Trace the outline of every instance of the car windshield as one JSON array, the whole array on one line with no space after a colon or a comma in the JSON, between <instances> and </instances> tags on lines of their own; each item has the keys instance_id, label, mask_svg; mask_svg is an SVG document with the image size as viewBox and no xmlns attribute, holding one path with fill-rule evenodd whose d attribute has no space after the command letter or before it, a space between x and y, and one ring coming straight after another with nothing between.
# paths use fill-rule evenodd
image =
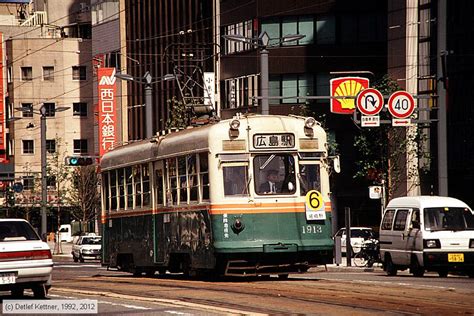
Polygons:
<instances>
[{"instance_id":1,"label":"car windshield","mask_svg":"<svg viewBox=\"0 0 474 316\"><path fill-rule=\"evenodd\" d=\"M82 242L83 246L85 244L90 245L94 245L101 244L101 239L96 237L93 237L89 238L84 238Z\"/></svg>"},{"instance_id":2,"label":"car windshield","mask_svg":"<svg viewBox=\"0 0 474 316\"><path fill-rule=\"evenodd\" d=\"M426 208L424 211L424 221L425 229L433 231L444 230L474 230L474 216L469 209L465 208L453 207L440 207L436 208Z\"/></svg>"},{"instance_id":3,"label":"car windshield","mask_svg":"<svg viewBox=\"0 0 474 316\"><path fill-rule=\"evenodd\" d=\"M23 240L38 240L40 239L38 235L34 230L29 223L22 221L6 221L4 222L0 222L0 242L14 241Z\"/></svg>"},{"instance_id":4,"label":"car windshield","mask_svg":"<svg viewBox=\"0 0 474 316\"><path fill-rule=\"evenodd\" d=\"M374 237L373 231L366 229L361 230L359 229L354 229L356 230L351 230L351 237L354 238L363 238L365 239Z\"/></svg>"}]
</instances>

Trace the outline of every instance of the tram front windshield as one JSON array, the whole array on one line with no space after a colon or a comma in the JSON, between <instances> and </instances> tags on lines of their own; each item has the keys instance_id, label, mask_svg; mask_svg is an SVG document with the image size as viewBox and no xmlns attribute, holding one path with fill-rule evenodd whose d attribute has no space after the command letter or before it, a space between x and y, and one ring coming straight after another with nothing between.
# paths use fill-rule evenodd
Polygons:
<instances>
[{"instance_id":1,"label":"tram front windshield","mask_svg":"<svg viewBox=\"0 0 474 316\"><path fill-rule=\"evenodd\" d=\"M281 195L287 195L294 194L296 190L295 171L295 162L294 157L290 154L283 154L264 154L255 156L253 160L255 192L259 195L272 195L276 194Z\"/></svg>"}]
</instances>

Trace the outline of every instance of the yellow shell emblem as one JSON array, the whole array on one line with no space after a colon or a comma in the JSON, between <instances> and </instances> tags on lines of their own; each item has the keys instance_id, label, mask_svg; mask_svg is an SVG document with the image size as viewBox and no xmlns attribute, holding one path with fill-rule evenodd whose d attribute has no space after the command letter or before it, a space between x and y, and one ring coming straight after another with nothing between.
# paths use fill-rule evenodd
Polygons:
<instances>
[{"instance_id":1,"label":"yellow shell emblem","mask_svg":"<svg viewBox=\"0 0 474 316\"><path fill-rule=\"evenodd\" d=\"M360 91L364 89L363 85L361 83L354 80L348 80L339 84L334 93L334 96L338 96L340 97L347 96L351 96L355 97ZM337 99L341 104L341 108L344 109L354 109L355 107L355 99L350 98L344 99L340 98L342 99Z\"/></svg>"}]
</instances>

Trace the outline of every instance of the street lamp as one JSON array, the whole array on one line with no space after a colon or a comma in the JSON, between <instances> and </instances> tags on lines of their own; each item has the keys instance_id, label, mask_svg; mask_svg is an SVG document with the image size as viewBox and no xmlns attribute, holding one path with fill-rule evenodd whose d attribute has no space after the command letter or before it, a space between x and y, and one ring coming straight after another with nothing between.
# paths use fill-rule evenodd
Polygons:
<instances>
[{"instance_id":1,"label":"street lamp","mask_svg":"<svg viewBox=\"0 0 474 316\"><path fill-rule=\"evenodd\" d=\"M262 31L258 37L250 38L239 34L231 35L223 35L223 38L227 40L245 43L253 45L255 47L260 49L260 56L261 96L262 100L261 102L262 108L261 112L264 116L269 114L269 100L268 96L269 90L269 78L268 57L268 53L267 47L275 46L282 43L286 43L299 40L305 37L305 35L298 34L294 34L286 35L280 38L270 38L266 31ZM276 44L269 45L270 40L277 40Z\"/></svg>"},{"instance_id":2,"label":"street lamp","mask_svg":"<svg viewBox=\"0 0 474 316\"><path fill-rule=\"evenodd\" d=\"M167 74L161 77L154 81L149 71L146 71L143 77L134 77L130 75L123 73L116 73L115 76L117 78L129 81L140 83L145 85L145 105L146 127L146 138L151 138L153 135L153 120L152 97L152 84L163 81L167 81L176 79L176 76L172 74Z\"/></svg>"},{"instance_id":3,"label":"street lamp","mask_svg":"<svg viewBox=\"0 0 474 316\"><path fill-rule=\"evenodd\" d=\"M47 195L47 176L46 172L47 162L46 137L46 118L47 110L44 103L37 112L28 107L22 107L16 109L25 112L31 112L40 115L40 123L41 155L41 233L42 239L47 232L47 217L46 213ZM54 112L61 112L66 111L70 107L58 107L54 109Z\"/></svg>"}]
</instances>

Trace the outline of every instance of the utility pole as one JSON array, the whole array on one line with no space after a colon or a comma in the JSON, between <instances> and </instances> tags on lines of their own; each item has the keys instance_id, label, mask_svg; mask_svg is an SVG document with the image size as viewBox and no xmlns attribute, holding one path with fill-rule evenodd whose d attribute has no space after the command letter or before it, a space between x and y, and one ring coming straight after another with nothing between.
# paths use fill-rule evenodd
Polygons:
<instances>
[{"instance_id":1,"label":"utility pole","mask_svg":"<svg viewBox=\"0 0 474 316\"><path fill-rule=\"evenodd\" d=\"M437 41L438 45L437 50L440 59L437 59L437 74L442 76L442 84L437 84L438 104L438 137L437 142L438 146L438 194L441 196L448 196L448 171L447 148L447 100L448 76L446 66L447 51L446 42L446 20L447 0L438 0L438 16L437 20L438 26L438 36Z\"/></svg>"}]
</instances>

